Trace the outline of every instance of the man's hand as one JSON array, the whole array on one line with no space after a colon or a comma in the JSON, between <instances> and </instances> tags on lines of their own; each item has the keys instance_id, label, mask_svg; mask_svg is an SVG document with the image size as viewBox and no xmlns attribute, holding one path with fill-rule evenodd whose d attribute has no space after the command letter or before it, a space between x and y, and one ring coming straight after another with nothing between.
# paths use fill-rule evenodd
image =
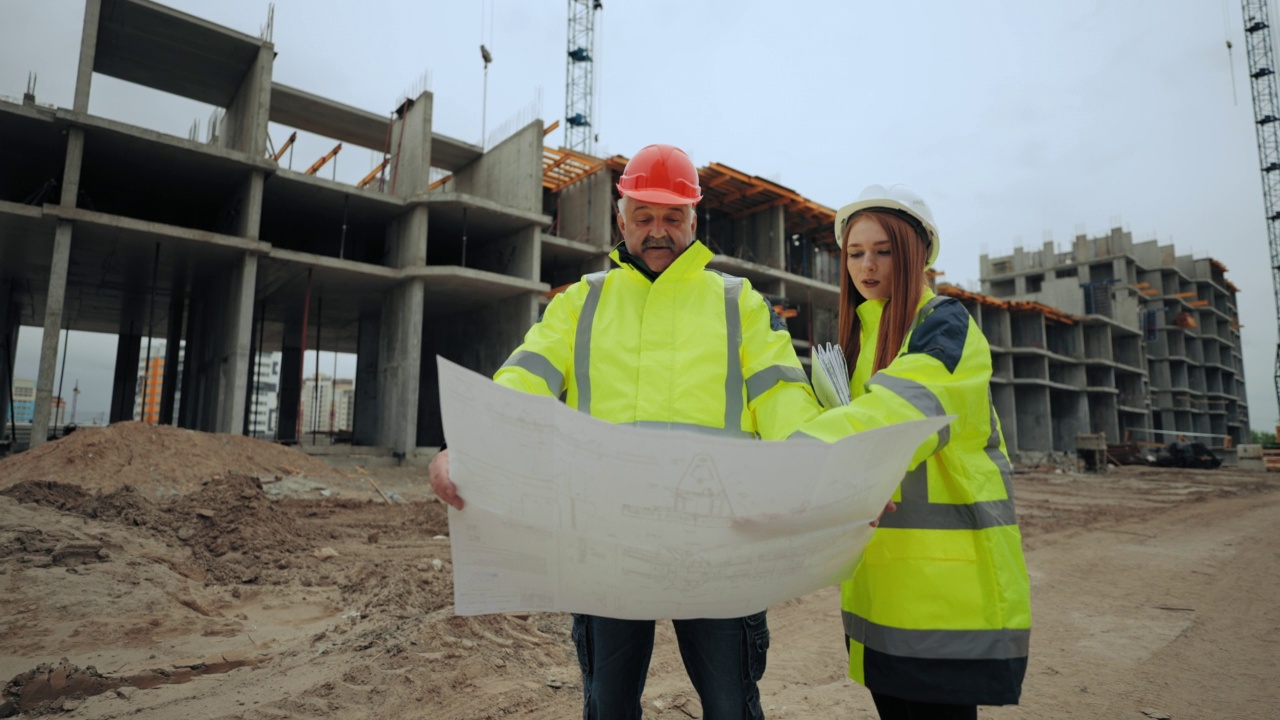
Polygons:
<instances>
[{"instance_id":1,"label":"man's hand","mask_svg":"<svg viewBox=\"0 0 1280 720\"><path fill-rule=\"evenodd\" d=\"M877 527L885 512L896 512L896 504L891 500L890 500L877 518L868 524L873 528ZM452 483L450 483L451 487ZM434 480L433 485L434 487Z\"/></svg>"},{"instance_id":2,"label":"man's hand","mask_svg":"<svg viewBox=\"0 0 1280 720\"><path fill-rule=\"evenodd\" d=\"M429 463L428 470L431 487L439 499L458 510L462 510L464 504L462 499L457 494L457 490L448 473L449 467L448 449L439 452Z\"/></svg>"}]
</instances>

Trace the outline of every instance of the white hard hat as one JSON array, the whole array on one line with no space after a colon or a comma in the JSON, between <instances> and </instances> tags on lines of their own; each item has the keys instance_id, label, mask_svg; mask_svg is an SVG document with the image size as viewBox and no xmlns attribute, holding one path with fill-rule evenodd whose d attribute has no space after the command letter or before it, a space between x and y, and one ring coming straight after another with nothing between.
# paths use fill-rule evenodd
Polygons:
<instances>
[{"instance_id":1,"label":"white hard hat","mask_svg":"<svg viewBox=\"0 0 1280 720\"><path fill-rule=\"evenodd\" d=\"M836 238L843 238L844 225L853 214L861 210L872 208L880 208L902 212L919 222L925 230L928 236L929 251L925 268L931 267L939 254L939 241L937 229L929 207L919 195L904 185L897 184L887 187L877 184L866 186L856 201L843 207L837 212L835 222Z\"/></svg>"}]
</instances>

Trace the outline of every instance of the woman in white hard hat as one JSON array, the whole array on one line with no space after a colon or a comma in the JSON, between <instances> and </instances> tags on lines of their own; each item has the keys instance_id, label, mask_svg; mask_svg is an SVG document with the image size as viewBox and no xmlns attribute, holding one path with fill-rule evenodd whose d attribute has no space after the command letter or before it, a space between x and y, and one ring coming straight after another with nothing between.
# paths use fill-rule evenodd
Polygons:
<instances>
[{"instance_id":1,"label":"woman in white hard hat","mask_svg":"<svg viewBox=\"0 0 1280 720\"><path fill-rule=\"evenodd\" d=\"M838 334L851 371L852 403L826 412L800 431L830 442L856 432L923 417L953 415L957 418L917 449L905 477L864 554L852 577L842 583L842 610L851 677L869 688L881 718L977 718L977 705L1017 704L1026 667L1030 632L1029 586L1011 492L1011 468L990 396L991 354L986 339L959 300L935 295L925 284L925 270L935 262L939 248L937 229L926 202L905 186L871 186L836 214L836 227L847 269L842 276Z\"/></svg>"}]
</instances>

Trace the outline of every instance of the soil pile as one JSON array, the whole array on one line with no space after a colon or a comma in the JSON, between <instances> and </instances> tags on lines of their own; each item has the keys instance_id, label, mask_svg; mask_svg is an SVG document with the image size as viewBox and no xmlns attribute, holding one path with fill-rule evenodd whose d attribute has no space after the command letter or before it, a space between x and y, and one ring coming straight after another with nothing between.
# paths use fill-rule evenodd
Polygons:
<instances>
[{"instance_id":1,"label":"soil pile","mask_svg":"<svg viewBox=\"0 0 1280 720\"><path fill-rule=\"evenodd\" d=\"M302 476L328 479L342 476L338 471L320 460L295 449L273 443L236 435L205 433L171 427L133 422L122 422L103 427L84 428L65 437L0 461L0 488L28 481L64 481L87 487L112 490L128 484L150 497L186 493L198 488L204 479L235 474L270 479L280 476Z\"/></svg>"}]
</instances>

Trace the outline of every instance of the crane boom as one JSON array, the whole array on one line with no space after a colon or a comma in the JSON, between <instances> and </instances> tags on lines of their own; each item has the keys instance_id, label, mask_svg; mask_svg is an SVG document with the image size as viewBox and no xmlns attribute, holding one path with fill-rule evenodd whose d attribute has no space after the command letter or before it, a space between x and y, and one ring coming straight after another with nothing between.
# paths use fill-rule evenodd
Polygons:
<instances>
[{"instance_id":1,"label":"crane boom","mask_svg":"<svg viewBox=\"0 0 1280 720\"><path fill-rule=\"evenodd\" d=\"M1269 17L1269 0L1242 0L1242 8L1256 129L1273 284L1275 294L1278 322L1280 322L1280 94L1277 90L1272 38ZM1280 404L1280 343L1278 341L1275 370L1277 400Z\"/></svg>"}]
</instances>

